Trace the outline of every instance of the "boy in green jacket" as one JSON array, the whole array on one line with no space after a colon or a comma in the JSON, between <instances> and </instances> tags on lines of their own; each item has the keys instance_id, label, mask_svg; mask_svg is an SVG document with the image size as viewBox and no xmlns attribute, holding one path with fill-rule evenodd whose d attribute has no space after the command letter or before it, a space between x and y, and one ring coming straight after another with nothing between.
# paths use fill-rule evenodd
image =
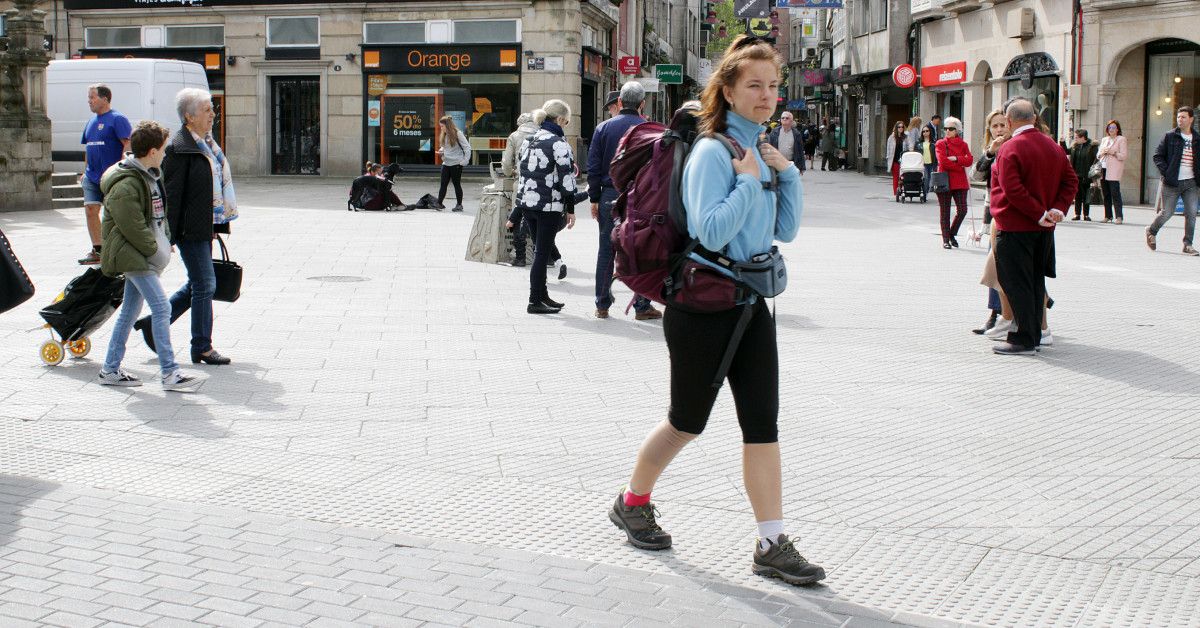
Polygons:
<instances>
[{"instance_id":1,"label":"boy in green jacket","mask_svg":"<svg viewBox=\"0 0 1200 628\"><path fill-rule=\"evenodd\" d=\"M124 304L116 322L103 367L97 378L100 385L141 386L141 380L120 367L132 327L140 312L143 299L149 303L161 373L162 388L168 391L191 392L203 382L203 378L182 372L174 358L169 331L171 307L158 278L170 260L171 249L166 231L164 197L159 170L170 131L154 121L142 121L133 131L130 140L131 153L103 173L100 186L106 200L102 223L101 271L108 276L125 275Z\"/></svg>"}]
</instances>

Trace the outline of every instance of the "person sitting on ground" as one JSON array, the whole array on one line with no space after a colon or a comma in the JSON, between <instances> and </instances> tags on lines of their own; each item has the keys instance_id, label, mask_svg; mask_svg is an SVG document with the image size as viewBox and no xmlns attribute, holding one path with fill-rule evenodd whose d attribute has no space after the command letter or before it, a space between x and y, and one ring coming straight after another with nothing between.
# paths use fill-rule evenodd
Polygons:
<instances>
[{"instance_id":1,"label":"person sitting on ground","mask_svg":"<svg viewBox=\"0 0 1200 628\"><path fill-rule=\"evenodd\" d=\"M366 173L353 181L350 192L350 204L359 209L376 211L397 208L401 210L409 210L392 190L392 183L383 176L383 165L367 161L366 166Z\"/></svg>"}]
</instances>

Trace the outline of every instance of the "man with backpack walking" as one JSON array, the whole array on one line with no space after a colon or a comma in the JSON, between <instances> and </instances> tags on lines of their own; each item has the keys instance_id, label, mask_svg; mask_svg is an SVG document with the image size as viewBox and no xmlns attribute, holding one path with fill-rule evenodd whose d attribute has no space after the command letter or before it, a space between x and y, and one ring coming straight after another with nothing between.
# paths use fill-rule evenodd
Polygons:
<instances>
[{"instance_id":1,"label":"man with backpack walking","mask_svg":"<svg viewBox=\"0 0 1200 628\"><path fill-rule=\"evenodd\" d=\"M614 256L611 238L614 222L612 215L612 206L618 195L610 176L610 165L621 139L629 129L645 122L640 113L646 95L643 86L635 81L630 81L621 88L619 99L620 110L616 116L598 125L594 132L588 153L588 190L592 217L599 222L599 244L595 280L595 317L603 319L608 318L613 299L611 291L614 268ZM662 318L662 313L653 307L649 300L640 295L634 295L635 320L652 320Z\"/></svg>"}]
</instances>

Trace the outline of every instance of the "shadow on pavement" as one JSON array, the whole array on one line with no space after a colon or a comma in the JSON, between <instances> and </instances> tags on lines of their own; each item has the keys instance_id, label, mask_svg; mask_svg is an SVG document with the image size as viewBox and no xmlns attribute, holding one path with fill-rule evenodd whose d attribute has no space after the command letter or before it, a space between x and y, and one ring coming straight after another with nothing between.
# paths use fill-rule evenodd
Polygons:
<instances>
[{"instance_id":1,"label":"shadow on pavement","mask_svg":"<svg viewBox=\"0 0 1200 628\"><path fill-rule=\"evenodd\" d=\"M1182 395L1195 394L1197 372L1184 365L1163 359L1144 352L1116 349L1102 346L1067 343L1056 343L1055 353L1045 356L1069 358L1052 360L1054 365L1078 373L1102 378L1148 391Z\"/></svg>"},{"instance_id":2,"label":"shadow on pavement","mask_svg":"<svg viewBox=\"0 0 1200 628\"><path fill-rule=\"evenodd\" d=\"M31 503L59 488L60 484L0 472L0 554L8 554L4 549L22 537L18 534L25 526L21 525L22 511L27 509ZM46 530L50 525L59 526L48 521L41 529Z\"/></svg>"}]
</instances>

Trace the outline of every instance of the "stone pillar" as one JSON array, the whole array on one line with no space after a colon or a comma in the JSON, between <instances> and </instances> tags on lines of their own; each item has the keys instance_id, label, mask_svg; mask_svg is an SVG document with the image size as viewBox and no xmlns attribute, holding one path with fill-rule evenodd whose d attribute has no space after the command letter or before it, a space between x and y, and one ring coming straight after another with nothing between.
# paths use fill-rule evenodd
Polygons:
<instances>
[{"instance_id":1,"label":"stone pillar","mask_svg":"<svg viewBox=\"0 0 1200 628\"><path fill-rule=\"evenodd\" d=\"M532 111L550 99L561 99L570 106L573 114L571 124L564 130L569 144L573 147L579 147L581 78L580 76L582 13L578 0L534 0L524 12L522 30L522 45L527 54L538 57L560 57L564 60L561 70L529 70L522 58L522 92L521 105L522 111Z\"/></svg>"},{"instance_id":2,"label":"stone pillar","mask_svg":"<svg viewBox=\"0 0 1200 628\"><path fill-rule=\"evenodd\" d=\"M52 196L51 177L51 141L50 122L46 114L46 70L49 60L43 48L45 11L33 10L34 0L15 0L15 8L5 12L8 36L0 56L0 211L50 209Z\"/></svg>"}]
</instances>

